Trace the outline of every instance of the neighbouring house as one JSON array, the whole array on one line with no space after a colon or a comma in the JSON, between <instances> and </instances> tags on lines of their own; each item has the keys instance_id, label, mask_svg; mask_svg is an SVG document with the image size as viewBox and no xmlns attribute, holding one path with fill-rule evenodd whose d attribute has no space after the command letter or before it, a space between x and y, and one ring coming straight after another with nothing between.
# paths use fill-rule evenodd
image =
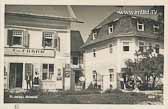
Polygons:
<instances>
[{"instance_id":1,"label":"neighbouring house","mask_svg":"<svg viewBox=\"0 0 168 109\"><path fill-rule=\"evenodd\" d=\"M93 84L94 87L97 88L104 90L109 89L113 89L120 88L119 80L120 82L123 75L123 70L126 68L125 61L129 59L133 59L134 61L135 55L135 51L138 50L142 51L149 47L153 47L154 48L156 53L160 53L163 54L164 44L163 27L163 23L160 22L152 19L143 17L123 14L120 14L115 12L105 19L93 29L92 29L91 33L86 42L82 47L84 52L83 56L84 72L86 80L86 88Z\"/></svg>"},{"instance_id":2,"label":"neighbouring house","mask_svg":"<svg viewBox=\"0 0 168 109\"><path fill-rule=\"evenodd\" d=\"M41 89L49 91L62 90L69 90L71 86L71 56L71 22L80 22L74 16L72 8L69 6L58 6L61 7L59 14L53 16L41 14L21 12L12 12L12 8L11 10L9 5L5 13L5 20L4 43L4 88L8 90L18 88L23 89L27 89L27 79L30 79L31 87L38 85ZM58 9L54 7L55 11ZM29 74L29 76L26 75ZM36 81L35 79L36 76Z\"/></svg>"},{"instance_id":3,"label":"neighbouring house","mask_svg":"<svg viewBox=\"0 0 168 109\"><path fill-rule=\"evenodd\" d=\"M80 33L80 31L72 30L71 33L71 68L72 72L71 77L71 85L72 83L71 87L72 85L71 89L74 90L79 90L83 89L83 83L84 81L82 80L84 76L83 71L83 55L81 47L84 43L82 37Z\"/></svg>"}]
</instances>

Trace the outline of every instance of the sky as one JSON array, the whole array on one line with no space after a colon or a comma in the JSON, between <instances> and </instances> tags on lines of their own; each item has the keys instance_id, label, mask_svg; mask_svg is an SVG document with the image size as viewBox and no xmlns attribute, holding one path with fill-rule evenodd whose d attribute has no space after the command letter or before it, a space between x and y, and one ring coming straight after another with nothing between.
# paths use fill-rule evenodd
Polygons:
<instances>
[{"instance_id":1,"label":"sky","mask_svg":"<svg viewBox=\"0 0 168 109\"><path fill-rule=\"evenodd\" d=\"M72 30L78 30L80 31L82 36L85 42L88 37L92 29L96 26L107 17L114 12L115 12L118 10L140 10L144 9L147 10L151 8L151 6L142 7L140 6L131 6L127 7L119 6L104 6L80 5L73 5L75 6L71 6L78 20L85 22L83 23L74 23L70 26L72 26ZM66 6L60 5L61 6L55 5L51 5L45 6L41 5L12 5L14 6L9 5L11 6L6 6L6 12L17 12L30 13L46 15L61 16L67 17L70 16L67 11L66 8ZM146 17L154 17L150 15L149 15Z\"/></svg>"}]
</instances>

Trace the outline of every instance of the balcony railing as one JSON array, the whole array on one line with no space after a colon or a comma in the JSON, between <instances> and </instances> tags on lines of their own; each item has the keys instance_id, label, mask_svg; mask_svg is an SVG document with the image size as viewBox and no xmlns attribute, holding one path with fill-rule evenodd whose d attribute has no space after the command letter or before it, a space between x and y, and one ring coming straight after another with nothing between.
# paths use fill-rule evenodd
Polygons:
<instances>
[{"instance_id":1,"label":"balcony railing","mask_svg":"<svg viewBox=\"0 0 168 109\"><path fill-rule=\"evenodd\" d=\"M28 48L15 48L5 47L4 51L4 55L7 56L24 56L39 57L55 57L55 53L54 49L42 49Z\"/></svg>"}]
</instances>

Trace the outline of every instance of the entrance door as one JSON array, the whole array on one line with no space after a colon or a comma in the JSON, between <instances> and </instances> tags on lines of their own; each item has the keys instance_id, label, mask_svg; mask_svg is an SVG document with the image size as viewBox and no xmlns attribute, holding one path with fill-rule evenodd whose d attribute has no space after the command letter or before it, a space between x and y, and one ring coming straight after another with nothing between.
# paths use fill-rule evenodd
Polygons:
<instances>
[{"instance_id":1,"label":"entrance door","mask_svg":"<svg viewBox=\"0 0 168 109\"><path fill-rule=\"evenodd\" d=\"M9 86L10 88L14 88L18 87L22 88L22 84L23 74L23 64L21 63L10 63L10 67L9 82Z\"/></svg>"}]
</instances>

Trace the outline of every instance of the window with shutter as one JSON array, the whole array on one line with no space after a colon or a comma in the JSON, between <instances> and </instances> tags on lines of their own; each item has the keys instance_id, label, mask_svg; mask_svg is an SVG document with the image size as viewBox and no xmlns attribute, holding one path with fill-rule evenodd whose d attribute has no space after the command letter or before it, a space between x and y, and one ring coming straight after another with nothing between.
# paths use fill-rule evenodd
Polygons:
<instances>
[{"instance_id":1,"label":"window with shutter","mask_svg":"<svg viewBox=\"0 0 168 109\"><path fill-rule=\"evenodd\" d=\"M46 47L53 48L54 46L53 42L54 44L54 32L43 32L43 47L46 48Z\"/></svg>"},{"instance_id":2,"label":"window with shutter","mask_svg":"<svg viewBox=\"0 0 168 109\"><path fill-rule=\"evenodd\" d=\"M8 31L7 44L10 46L14 46L19 47L17 46L21 47L19 46L29 47L29 36L28 31L20 30L16 29L18 30L14 29L9 29Z\"/></svg>"}]
</instances>

